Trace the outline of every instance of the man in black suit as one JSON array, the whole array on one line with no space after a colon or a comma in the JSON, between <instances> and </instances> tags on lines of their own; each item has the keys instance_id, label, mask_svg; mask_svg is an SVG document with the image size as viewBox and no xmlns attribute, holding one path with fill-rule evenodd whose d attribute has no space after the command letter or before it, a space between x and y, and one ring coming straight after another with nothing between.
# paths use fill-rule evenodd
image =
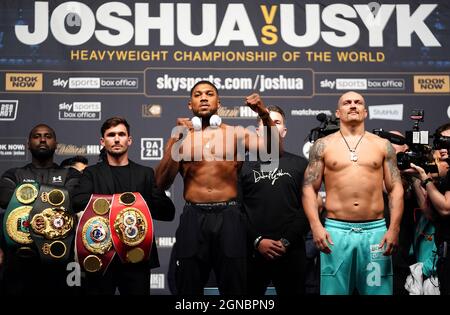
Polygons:
<instances>
[{"instance_id":1,"label":"man in black suit","mask_svg":"<svg viewBox=\"0 0 450 315\"><path fill-rule=\"evenodd\" d=\"M126 192L138 192L142 195L150 209L153 219L168 221L173 220L175 213L174 205L164 192L156 187L153 169L132 162L128 157L128 149L132 142L129 123L123 118L119 117L112 117L105 121L101 128L102 161L92 166L86 168L80 181L80 185L73 197L75 211L82 211L89 202L91 194L110 194ZM122 264L117 254L104 274L98 273L87 273L85 286L87 294L114 294L117 286L121 294L133 294L146 295L150 294L150 268L160 267L156 247L154 240L150 257L150 262L146 261L132 264Z\"/></svg>"}]
</instances>

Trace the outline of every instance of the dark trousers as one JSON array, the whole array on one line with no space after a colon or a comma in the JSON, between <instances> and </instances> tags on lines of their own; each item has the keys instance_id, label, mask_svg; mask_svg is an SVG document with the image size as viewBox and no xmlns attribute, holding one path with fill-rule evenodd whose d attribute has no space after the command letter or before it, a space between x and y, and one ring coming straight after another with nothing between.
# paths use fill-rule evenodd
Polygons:
<instances>
[{"instance_id":1,"label":"dark trousers","mask_svg":"<svg viewBox=\"0 0 450 315\"><path fill-rule=\"evenodd\" d=\"M436 269L437 267L437 273L439 282L440 292L441 295L450 295L450 259L449 254L450 254L448 246L449 242L445 242L437 245L438 251L438 259ZM444 247L448 247L445 250Z\"/></svg>"},{"instance_id":2,"label":"dark trousers","mask_svg":"<svg viewBox=\"0 0 450 315\"><path fill-rule=\"evenodd\" d=\"M8 251L3 272L3 279L0 290L2 295L32 295L37 296L46 295L73 295L80 294L80 288L75 286L70 288L67 283L67 277L70 272L66 270L67 265L63 263L46 265L42 264L38 256L31 258L22 258Z\"/></svg>"},{"instance_id":3,"label":"dark trousers","mask_svg":"<svg viewBox=\"0 0 450 315\"><path fill-rule=\"evenodd\" d=\"M106 271L105 274L97 273L90 273L86 272L86 277L83 285L85 293L89 295L114 295L117 288L121 296L122 295L150 295L150 267L148 261L132 264L131 263L125 264L121 263L120 258L116 255Z\"/></svg>"},{"instance_id":4,"label":"dark trousers","mask_svg":"<svg viewBox=\"0 0 450 315\"><path fill-rule=\"evenodd\" d=\"M409 292L405 288L406 278L411 272L408 265L411 265L415 262L408 258L408 254L405 250L403 244L399 244L397 251L392 254L393 276L393 295L409 295Z\"/></svg>"},{"instance_id":5,"label":"dark trousers","mask_svg":"<svg viewBox=\"0 0 450 315\"><path fill-rule=\"evenodd\" d=\"M196 258L182 258L177 260L177 267L175 275L177 290L177 294L184 295L203 295L205 286L208 281L211 269L214 270L220 295L240 295L245 294L245 258L240 259L236 258L228 258L222 257L210 262L206 262Z\"/></svg>"},{"instance_id":6,"label":"dark trousers","mask_svg":"<svg viewBox=\"0 0 450 315\"><path fill-rule=\"evenodd\" d=\"M176 234L175 255L175 279L177 294L184 295L202 295L211 271L214 270L220 294L227 295L245 294L246 290L246 230L245 217L242 212L239 205L227 203L223 205L218 204L204 205L187 204L184 208Z\"/></svg>"},{"instance_id":7,"label":"dark trousers","mask_svg":"<svg viewBox=\"0 0 450 315\"><path fill-rule=\"evenodd\" d=\"M249 257L247 269L248 279L247 278L248 293L251 295L264 295L268 286L272 281L278 296L301 295L305 294L305 279L306 257L304 247L290 248L286 254L273 260L268 260L258 253L255 253Z\"/></svg>"}]
</instances>

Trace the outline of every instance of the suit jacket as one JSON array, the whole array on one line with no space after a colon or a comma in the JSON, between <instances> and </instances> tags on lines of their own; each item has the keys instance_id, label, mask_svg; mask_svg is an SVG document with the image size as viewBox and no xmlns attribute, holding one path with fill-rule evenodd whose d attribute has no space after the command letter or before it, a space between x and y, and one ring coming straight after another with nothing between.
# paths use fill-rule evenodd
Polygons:
<instances>
[{"instance_id":1,"label":"suit jacket","mask_svg":"<svg viewBox=\"0 0 450 315\"><path fill-rule=\"evenodd\" d=\"M175 207L171 199L166 196L164 191L160 190L156 185L154 171L152 168L143 166L133 162L129 161L131 176L131 191L140 193L148 204L153 219L165 221L172 221L175 215ZM122 193L122 191L115 191L112 172L107 162L101 162L89 167L84 170L78 186L75 190L72 199L74 210L77 212L84 210L89 201L91 194L107 194ZM155 241L153 240L152 251L150 257L150 267L154 268L159 266L158 256Z\"/></svg>"}]
</instances>

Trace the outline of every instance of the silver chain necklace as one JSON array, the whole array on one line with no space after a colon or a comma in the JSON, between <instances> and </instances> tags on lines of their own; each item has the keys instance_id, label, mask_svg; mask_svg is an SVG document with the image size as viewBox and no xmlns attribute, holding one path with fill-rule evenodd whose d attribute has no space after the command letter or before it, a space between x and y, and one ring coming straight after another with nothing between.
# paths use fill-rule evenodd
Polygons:
<instances>
[{"instance_id":1,"label":"silver chain necklace","mask_svg":"<svg viewBox=\"0 0 450 315\"><path fill-rule=\"evenodd\" d=\"M350 153L350 160L354 162L357 162L358 158L358 156L356 152L356 150L361 141L365 134L365 130L362 136L359 139L354 149L351 149L348 143L342 133L340 129L339 131Z\"/></svg>"}]
</instances>

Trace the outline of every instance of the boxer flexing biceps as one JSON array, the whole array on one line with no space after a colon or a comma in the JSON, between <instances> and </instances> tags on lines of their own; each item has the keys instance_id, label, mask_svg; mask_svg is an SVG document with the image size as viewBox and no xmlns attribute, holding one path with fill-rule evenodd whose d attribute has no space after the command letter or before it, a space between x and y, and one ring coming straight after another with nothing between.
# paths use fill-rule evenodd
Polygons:
<instances>
[{"instance_id":1,"label":"boxer flexing biceps","mask_svg":"<svg viewBox=\"0 0 450 315\"><path fill-rule=\"evenodd\" d=\"M166 146L164 156L156 170L157 185L164 190L171 186L178 172L182 176L184 184L184 198L186 202L176 234L176 243L174 247L176 263L175 278L177 294L202 294L211 270L215 271L220 294L245 294L246 272L246 221L240 205L236 199L238 194L238 173L245 156L239 156L240 147L248 150L253 145L258 146L256 133L252 141L252 134L246 130L218 123L215 116L220 106L220 102L217 88L210 81L199 81L192 89L188 107L199 120L181 118L177 119L177 125L184 128L184 134L173 133ZM275 126L259 95L253 94L246 98L246 104L260 116L265 126Z\"/></svg>"}]
</instances>

